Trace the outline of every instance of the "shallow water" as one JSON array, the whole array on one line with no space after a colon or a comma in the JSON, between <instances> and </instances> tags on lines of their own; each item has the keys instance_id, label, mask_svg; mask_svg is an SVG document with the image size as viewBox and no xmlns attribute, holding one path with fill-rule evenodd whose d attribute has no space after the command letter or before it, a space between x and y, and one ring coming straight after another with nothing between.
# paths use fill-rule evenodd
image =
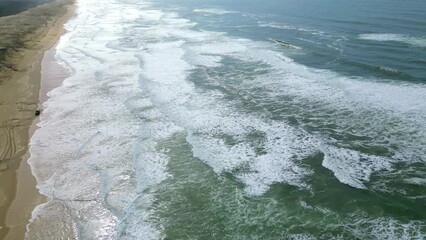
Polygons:
<instances>
[{"instance_id":1,"label":"shallow water","mask_svg":"<svg viewBox=\"0 0 426 240\"><path fill-rule=\"evenodd\" d=\"M334 3L330 1L268 1L264 2L186 1L175 3L166 0L151 2L127 0L79 1L78 16L67 25L68 32L57 46L57 59L74 72L60 87L51 92L38 130L32 140L30 162L42 193L52 200L36 209L28 236L70 236L85 239L332 239L424 239L426 232L426 164L426 93L424 60L426 55L424 2L416 1L411 4L355 1ZM62 230L40 232L36 230L53 222Z\"/></svg>"}]
</instances>

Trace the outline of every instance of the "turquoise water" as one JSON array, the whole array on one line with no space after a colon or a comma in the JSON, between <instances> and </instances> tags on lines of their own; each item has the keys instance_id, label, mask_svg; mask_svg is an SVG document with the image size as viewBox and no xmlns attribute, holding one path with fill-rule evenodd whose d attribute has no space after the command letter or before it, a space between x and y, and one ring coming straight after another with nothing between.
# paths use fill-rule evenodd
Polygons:
<instances>
[{"instance_id":1,"label":"turquoise water","mask_svg":"<svg viewBox=\"0 0 426 240\"><path fill-rule=\"evenodd\" d=\"M74 71L61 88L54 90L45 108L40 126L32 140L31 163L42 193L51 199L35 211L32 226L53 224L48 221L54 217L49 209L60 204L66 207L67 216L57 221L74 226L55 232L28 232L51 238L70 231L79 238L132 239L424 239L426 232L426 13L426 4L421 1L294 1L183 1L90 0L79 2L78 16L67 25L68 32L57 47L57 59Z\"/></svg>"}]
</instances>

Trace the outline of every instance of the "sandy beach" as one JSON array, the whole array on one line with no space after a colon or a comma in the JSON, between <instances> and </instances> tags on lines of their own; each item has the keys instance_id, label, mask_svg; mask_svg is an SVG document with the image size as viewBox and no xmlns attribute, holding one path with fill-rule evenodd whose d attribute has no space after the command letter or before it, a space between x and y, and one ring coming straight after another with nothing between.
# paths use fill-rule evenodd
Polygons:
<instances>
[{"instance_id":1,"label":"sandy beach","mask_svg":"<svg viewBox=\"0 0 426 240\"><path fill-rule=\"evenodd\" d=\"M57 1L38 7L45 11L51 9L55 12L45 25L26 35L26 47L18 51L7 59L7 66L2 66L0 74L0 239L23 239L28 221L35 206L43 202L44 198L38 193L35 180L31 173L31 169L27 162L28 156L28 145L30 137L35 130L37 119L34 114L35 112L47 98L46 93L53 88L59 85L68 72L64 69L59 67L54 59L54 49L52 48L64 32L63 24L74 15L75 6L71 5L71 1ZM24 17L33 14L31 11L37 12L37 8L20 14Z\"/></svg>"}]
</instances>

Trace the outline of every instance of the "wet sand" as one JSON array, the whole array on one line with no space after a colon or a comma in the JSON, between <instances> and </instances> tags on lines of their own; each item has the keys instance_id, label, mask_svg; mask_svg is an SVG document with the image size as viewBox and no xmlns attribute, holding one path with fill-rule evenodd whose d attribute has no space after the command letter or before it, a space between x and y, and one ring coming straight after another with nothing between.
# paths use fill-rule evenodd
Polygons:
<instances>
[{"instance_id":1,"label":"wet sand","mask_svg":"<svg viewBox=\"0 0 426 240\"><path fill-rule=\"evenodd\" d=\"M41 102L46 100L46 92L60 84L65 76L58 73L69 74L54 64L54 50L50 50L64 32L63 24L74 15L74 6L68 5L66 14L55 19L31 36L33 44L30 48L19 52L14 63L14 71L2 71L0 75L0 180L0 239L23 239L27 225L34 207L43 202L44 197L37 192L35 179L27 162L29 156L28 151L28 145L30 137L35 130L36 118L33 113L39 108ZM41 78L43 76L42 92L39 97ZM43 71L41 75L42 61L43 59Z\"/></svg>"}]
</instances>

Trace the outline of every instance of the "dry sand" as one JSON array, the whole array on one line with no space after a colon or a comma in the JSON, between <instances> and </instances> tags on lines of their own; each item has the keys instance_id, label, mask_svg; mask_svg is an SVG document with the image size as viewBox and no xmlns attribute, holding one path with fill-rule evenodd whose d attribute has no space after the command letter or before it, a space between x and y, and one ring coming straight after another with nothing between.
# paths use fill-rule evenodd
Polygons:
<instances>
[{"instance_id":1,"label":"dry sand","mask_svg":"<svg viewBox=\"0 0 426 240\"><path fill-rule=\"evenodd\" d=\"M16 71L2 72L0 82L0 169L4 169L0 173L0 239L23 239L28 221L35 206L43 202L44 198L37 192L35 180L31 173L31 169L27 162L28 156L28 147L29 139L35 130L35 120L34 111L46 100L46 92L59 85L69 72L59 67L54 59L54 50L49 50L58 40L60 36L64 33L63 24L74 15L74 6L69 4L67 13L59 18L54 19L48 25L34 33L31 40L33 44L30 48L20 51L15 58L19 60L13 65ZM40 88L42 59L43 61L43 88L39 98ZM45 51L47 56L43 59Z\"/></svg>"}]
</instances>

